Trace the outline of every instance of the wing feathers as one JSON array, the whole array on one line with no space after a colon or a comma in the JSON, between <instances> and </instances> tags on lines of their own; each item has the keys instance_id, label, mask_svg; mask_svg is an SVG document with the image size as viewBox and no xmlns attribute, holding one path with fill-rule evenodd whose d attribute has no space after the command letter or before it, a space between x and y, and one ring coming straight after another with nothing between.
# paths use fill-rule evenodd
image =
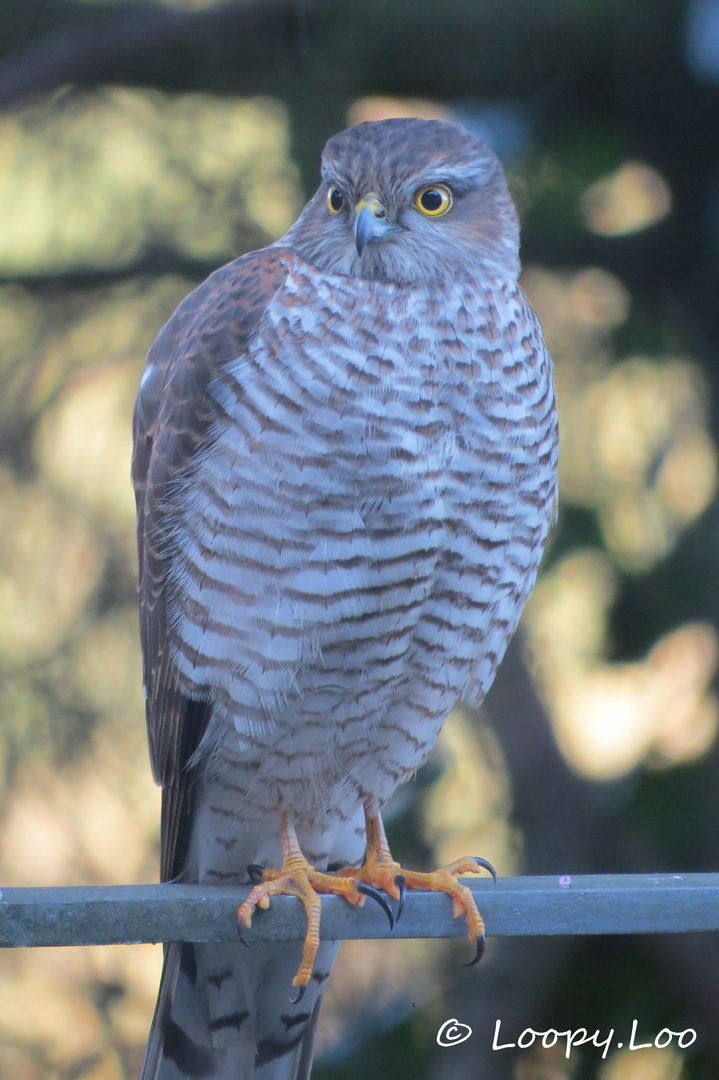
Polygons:
<instances>
[{"instance_id":1,"label":"wing feathers","mask_svg":"<svg viewBox=\"0 0 719 1080\"><path fill-rule=\"evenodd\" d=\"M136 496L141 635L149 744L155 780L163 786L162 880L177 877L184 869L191 817L192 781L187 765L209 722L211 707L208 688L179 686L168 625L168 575L173 556L172 523L174 491L192 472L197 455L211 442L215 412L208 390L210 382L221 374L224 365L243 356L268 304L287 276L291 255L281 249L267 249L249 254L222 268L185 299L159 335L149 353L135 409L132 478Z\"/></svg>"}]
</instances>

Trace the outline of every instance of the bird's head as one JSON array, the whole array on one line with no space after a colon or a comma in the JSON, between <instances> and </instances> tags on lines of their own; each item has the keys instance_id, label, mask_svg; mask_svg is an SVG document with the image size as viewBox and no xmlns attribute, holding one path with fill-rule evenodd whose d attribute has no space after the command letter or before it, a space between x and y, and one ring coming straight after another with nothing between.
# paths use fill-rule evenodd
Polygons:
<instances>
[{"instance_id":1,"label":"bird's head","mask_svg":"<svg viewBox=\"0 0 719 1080\"><path fill-rule=\"evenodd\" d=\"M308 262L328 272L406 284L444 279L491 265L515 277L518 272L518 221L501 166L493 153L480 139L456 124L433 120L393 119L359 124L329 139L322 157L322 184L285 238Z\"/></svg>"}]
</instances>

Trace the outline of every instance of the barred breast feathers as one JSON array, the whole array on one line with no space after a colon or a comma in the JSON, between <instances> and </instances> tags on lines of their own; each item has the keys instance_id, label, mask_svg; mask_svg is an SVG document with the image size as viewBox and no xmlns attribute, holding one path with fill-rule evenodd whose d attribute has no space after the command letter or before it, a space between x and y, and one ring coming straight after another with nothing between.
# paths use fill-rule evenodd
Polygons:
<instances>
[{"instance_id":1,"label":"barred breast feathers","mask_svg":"<svg viewBox=\"0 0 719 1080\"><path fill-rule=\"evenodd\" d=\"M296 260L270 303L244 355L225 364L209 389L218 415L212 443L202 453L184 487L173 529L173 659L187 685L210 687L220 703L210 738L217 746L223 714L242 757L291 738L295 752L310 717L331 711L338 726L357 712L376 727L392 698L392 681L407 679L409 658L422 651L430 617L459 653L464 634L476 654L498 618L502 634L515 621L534 580L553 502L554 432L550 366L528 304L512 284L500 282L499 296L468 278L434 289L409 289L321 274ZM466 669L450 694L464 690L478 698L498 663L496 647L487 670L473 677ZM331 735L326 744L332 758L342 757ZM366 699L357 709L359 689Z\"/></svg>"}]
</instances>

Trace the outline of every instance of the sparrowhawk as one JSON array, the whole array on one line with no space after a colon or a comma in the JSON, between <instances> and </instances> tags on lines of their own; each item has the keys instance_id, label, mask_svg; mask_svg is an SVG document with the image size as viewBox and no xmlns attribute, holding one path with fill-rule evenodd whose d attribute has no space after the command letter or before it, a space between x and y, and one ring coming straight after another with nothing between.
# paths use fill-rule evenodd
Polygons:
<instances>
[{"instance_id":1,"label":"sparrowhawk","mask_svg":"<svg viewBox=\"0 0 719 1080\"><path fill-rule=\"evenodd\" d=\"M317 1013L337 945L318 940L320 892L337 892L360 906L368 895L403 902L408 886L447 891L481 951L484 926L470 894L455 876L478 866L468 858L427 876L403 870L391 857L379 814L395 789L423 764L454 702L481 704L534 583L556 500L557 427L551 367L535 314L518 286L518 220L498 159L477 137L451 122L396 119L358 125L330 139L323 154L321 186L284 237L217 270L178 307L150 350L135 410L133 475L138 507L141 631L150 751L155 778L162 787L162 879L230 884L258 881L239 913L241 927L279 891L299 895L309 913L306 944L169 945L142 1079L301 1080L309 1075Z\"/></svg>"}]
</instances>

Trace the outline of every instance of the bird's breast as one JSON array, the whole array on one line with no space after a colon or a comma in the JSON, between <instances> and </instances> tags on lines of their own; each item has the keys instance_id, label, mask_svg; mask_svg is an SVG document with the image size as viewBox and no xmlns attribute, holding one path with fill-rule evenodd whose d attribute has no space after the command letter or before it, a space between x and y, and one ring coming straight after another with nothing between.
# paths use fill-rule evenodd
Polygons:
<instances>
[{"instance_id":1,"label":"bird's breast","mask_svg":"<svg viewBox=\"0 0 719 1080\"><path fill-rule=\"evenodd\" d=\"M178 505L177 544L171 578L174 659L190 691L209 690L217 700L215 715L233 729L234 753L249 759L271 743L292 758L298 782L332 759L338 768L356 730L373 730L420 675L443 685L439 713L472 682L475 662L495 667L501 644L487 643L496 626L502 641L510 634L534 578L553 503L556 435L548 361L516 291L485 293L465 281L437 292L392 289L349 279L305 281L296 273L275 299L246 354L225 368L211 390L221 419L212 445L199 461Z\"/></svg>"}]
</instances>

